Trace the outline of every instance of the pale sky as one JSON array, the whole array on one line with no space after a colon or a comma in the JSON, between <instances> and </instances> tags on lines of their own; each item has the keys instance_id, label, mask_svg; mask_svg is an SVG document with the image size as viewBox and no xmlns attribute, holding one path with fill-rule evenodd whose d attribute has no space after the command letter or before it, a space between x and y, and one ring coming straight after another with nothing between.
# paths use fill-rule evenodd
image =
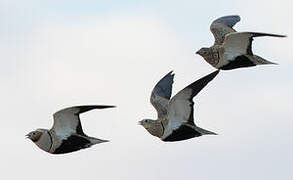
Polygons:
<instances>
[{"instance_id":1,"label":"pale sky","mask_svg":"<svg viewBox=\"0 0 293 180\"><path fill-rule=\"evenodd\" d=\"M289 0L281 0L277 2L261 0L234 1L226 0L216 2L210 1L141 0L111 1L88 0L77 1L0 0L0 49L1 65L0 69L1 91L0 95L2 118L1 133L0 166L2 179L39 179L48 180L65 178L72 180L86 179L171 180L198 179L203 180L218 179L231 180L264 179L268 180L283 179L293 179L292 170L293 133L292 96L293 58L291 41L293 28L292 15L293 3ZM252 31L285 34L288 38L256 38L253 45L254 53L279 64L255 67L230 71L222 71L195 99L195 122L198 126L220 134L216 136L204 136L174 143L163 142L147 133L148 132L136 123L143 118L156 118L156 111L148 101L154 85L172 69L175 73L173 95L189 84L215 70L194 52L203 46L210 47L213 42L213 37L209 30L209 25L216 17L237 14L241 16L241 20L234 28L239 31ZM81 115L83 128L86 134L103 139L107 139L111 142L96 145L91 148L64 155L51 155L41 150L24 136L35 128L45 128L50 129L53 123L52 114L66 106L97 104L117 105L116 109L94 110Z\"/></svg>"}]
</instances>

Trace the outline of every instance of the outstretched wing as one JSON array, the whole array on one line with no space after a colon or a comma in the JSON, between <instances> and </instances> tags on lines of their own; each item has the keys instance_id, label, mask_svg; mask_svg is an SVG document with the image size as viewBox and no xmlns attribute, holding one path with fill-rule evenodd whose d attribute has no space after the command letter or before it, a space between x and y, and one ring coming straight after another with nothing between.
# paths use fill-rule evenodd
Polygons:
<instances>
[{"instance_id":1,"label":"outstretched wing","mask_svg":"<svg viewBox=\"0 0 293 180\"><path fill-rule=\"evenodd\" d=\"M287 37L283 35L272 34L253 32L234 32L226 35L223 45L227 57L230 61L234 59L239 56L244 55L246 54L251 55L253 54L252 49L252 45L253 37L269 36L276 37Z\"/></svg>"},{"instance_id":2,"label":"outstretched wing","mask_svg":"<svg viewBox=\"0 0 293 180\"><path fill-rule=\"evenodd\" d=\"M86 106L76 106L63 109L55 113L54 113L53 117L54 119L54 123L52 129L53 130L55 131L56 135L65 138L73 134L85 135L82 129L81 123L80 121L79 114L89 111L93 109L98 109L111 108L116 106L100 105L88 105Z\"/></svg>"},{"instance_id":3,"label":"outstretched wing","mask_svg":"<svg viewBox=\"0 0 293 180\"><path fill-rule=\"evenodd\" d=\"M158 115L158 118L160 118L166 115L167 113L167 109L170 97L171 97L172 91L172 87L174 76L175 75L171 73L174 71L171 71L160 80L155 86L151 94L150 101L151 103L157 111Z\"/></svg>"},{"instance_id":4,"label":"outstretched wing","mask_svg":"<svg viewBox=\"0 0 293 180\"><path fill-rule=\"evenodd\" d=\"M232 16L227 16L221 17L213 21L210 27L210 29L213 34L215 39L215 43L213 44L221 45L224 41L225 35L232 32L236 32L232 27L238 22L240 21L240 16L236 15L230 15Z\"/></svg>"},{"instance_id":5,"label":"outstretched wing","mask_svg":"<svg viewBox=\"0 0 293 180\"><path fill-rule=\"evenodd\" d=\"M174 131L180 128L181 125L188 124L194 126L195 126L193 118L193 114L194 110L193 107L194 103L192 99L195 96L219 73L219 70L216 71L194 82L188 86L186 87L174 96L171 100L168 107L168 123L166 127L165 126L165 131L163 136L162 139L163 139L169 136Z\"/></svg>"}]
</instances>

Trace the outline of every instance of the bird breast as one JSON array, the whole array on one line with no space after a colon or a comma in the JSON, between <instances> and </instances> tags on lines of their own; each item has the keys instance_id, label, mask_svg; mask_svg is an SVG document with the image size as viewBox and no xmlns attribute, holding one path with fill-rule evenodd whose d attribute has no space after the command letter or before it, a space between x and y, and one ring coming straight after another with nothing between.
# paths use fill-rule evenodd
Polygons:
<instances>
[{"instance_id":1,"label":"bird breast","mask_svg":"<svg viewBox=\"0 0 293 180\"><path fill-rule=\"evenodd\" d=\"M157 137L160 138L162 137L164 132L164 128L161 123L157 122L155 123L154 123L150 126L146 128L148 132L152 135Z\"/></svg>"},{"instance_id":2,"label":"bird breast","mask_svg":"<svg viewBox=\"0 0 293 180\"><path fill-rule=\"evenodd\" d=\"M204 58L208 63L215 67L219 62L219 57L220 59L219 54L217 48L215 48L211 47L209 53L207 53L207 54Z\"/></svg>"},{"instance_id":3,"label":"bird breast","mask_svg":"<svg viewBox=\"0 0 293 180\"><path fill-rule=\"evenodd\" d=\"M53 141L51 135L50 136L49 132L45 131L47 132L43 132L41 136L38 141L34 142L39 148L47 152L49 152L52 146Z\"/></svg>"}]
</instances>

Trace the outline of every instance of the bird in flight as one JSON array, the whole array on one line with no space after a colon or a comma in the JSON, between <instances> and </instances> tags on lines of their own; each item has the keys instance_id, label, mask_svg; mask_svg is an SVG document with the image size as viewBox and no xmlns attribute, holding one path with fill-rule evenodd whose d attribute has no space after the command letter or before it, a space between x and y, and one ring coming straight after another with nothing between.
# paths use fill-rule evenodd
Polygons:
<instances>
[{"instance_id":1,"label":"bird in flight","mask_svg":"<svg viewBox=\"0 0 293 180\"><path fill-rule=\"evenodd\" d=\"M100 105L88 105L84 106L76 106L63 109L53 114L54 122L53 126L50 130L44 129L38 129L27 134L26 136L41 149L49 153L54 154L61 154L68 153L91 147L93 145L105 142L108 142L108 140L104 140L93 137L87 136L83 131L80 120L79 114L95 109L112 108L116 106Z\"/></svg>"},{"instance_id":2,"label":"bird in flight","mask_svg":"<svg viewBox=\"0 0 293 180\"><path fill-rule=\"evenodd\" d=\"M158 116L157 120L148 119L144 119L139 122L150 134L159 138L163 141L179 141L188 139L199 136L211 134L212 135L216 135L216 133L203 129L195 125L193 115L194 110L193 107L194 103L192 99L220 72L218 70L194 82L179 92L171 98L172 87L174 76L171 71L160 80L156 85L153 90L151 94L150 101L151 103L157 111Z\"/></svg>"},{"instance_id":3,"label":"bird in flight","mask_svg":"<svg viewBox=\"0 0 293 180\"><path fill-rule=\"evenodd\" d=\"M257 55L252 52L252 42L254 37L270 36L273 37L287 37L284 35L272 34L257 32L237 32L232 28L236 23L240 21L240 17L237 15L227 16L221 17L213 21L210 27L210 29L214 36L215 41L213 46L206 48L207 47L202 48L198 51L196 53L204 58L209 64L218 69L228 70L266 64L276 64L265 59Z\"/></svg>"}]
</instances>

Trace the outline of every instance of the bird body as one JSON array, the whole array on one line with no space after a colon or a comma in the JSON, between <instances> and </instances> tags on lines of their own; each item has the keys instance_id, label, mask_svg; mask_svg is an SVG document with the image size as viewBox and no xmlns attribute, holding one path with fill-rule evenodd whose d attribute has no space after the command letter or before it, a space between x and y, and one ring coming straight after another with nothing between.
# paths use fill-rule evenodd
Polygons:
<instances>
[{"instance_id":1,"label":"bird body","mask_svg":"<svg viewBox=\"0 0 293 180\"><path fill-rule=\"evenodd\" d=\"M236 23L240 21L240 16L225 16L215 20L211 25L210 29L214 36L215 40L214 45L208 48L202 48L195 53L203 57L209 64L218 69L227 70L266 64L277 64L266 60L259 56L253 54L252 49L252 42L254 37L270 36L273 37L287 37L283 35L254 32L237 32L232 28Z\"/></svg>"},{"instance_id":2,"label":"bird body","mask_svg":"<svg viewBox=\"0 0 293 180\"><path fill-rule=\"evenodd\" d=\"M108 142L108 140L104 140L88 136L83 132L80 121L79 114L94 109L111 108L115 106L102 106L95 105L91 106L77 106L63 109L59 111L54 114L54 123L53 127L49 130L45 129L38 129L27 134L27 137L33 141L39 148L49 153L54 154L61 154L68 153L91 147L91 146L99 143Z\"/></svg>"},{"instance_id":3,"label":"bird body","mask_svg":"<svg viewBox=\"0 0 293 180\"><path fill-rule=\"evenodd\" d=\"M192 99L217 75L219 71L216 71L196 81L185 88L171 98L172 87L174 75L171 71L158 82L152 92L150 101L157 111L158 115L157 120L145 119L139 122L150 134L159 138L163 141L179 141L188 139L204 135L211 134L215 135L216 133L203 129L195 125L193 118L193 105L194 103Z\"/></svg>"}]
</instances>

